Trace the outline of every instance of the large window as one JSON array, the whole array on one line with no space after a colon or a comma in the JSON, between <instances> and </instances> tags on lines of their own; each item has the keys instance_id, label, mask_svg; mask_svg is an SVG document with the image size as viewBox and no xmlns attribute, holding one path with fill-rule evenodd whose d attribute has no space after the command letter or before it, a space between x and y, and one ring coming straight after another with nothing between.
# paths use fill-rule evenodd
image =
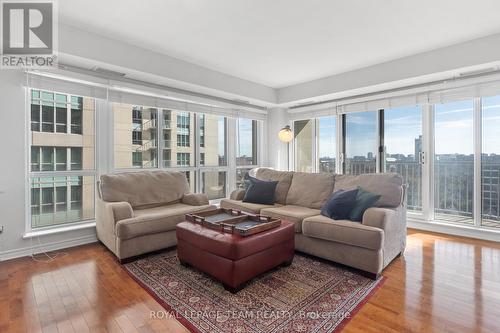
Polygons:
<instances>
[{"instance_id":1,"label":"large window","mask_svg":"<svg viewBox=\"0 0 500 333\"><path fill-rule=\"evenodd\" d=\"M376 172L377 144L377 111L365 112L350 113L345 115L345 173L355 175Z\"/></svg>"},{"instance_id":2,"label":"large window","mask_svg":"<svg viewBox=\"0 0 500 333\"><path fill-rule=\"evenodd\" d=\"M30 144L30 193L31 215L31 228L38 228L70 223L93 219L94 215L95 164L94 159L95 134L94 130L95 102L92 98L83 97L48 91L30 90L30 113L31 127Z\"/></svg>"},{"instance_id":3,"label":"large window","mask_svg":"<svg viewBox=\"0 0 500 333\"><path fill-rule=\"evenodd\" d=\"M414 107L409 107L389 109L384 110L384 147L385 155L384 164L382 170L386 172L394 172L401 175L407 187L406 191L407 195L407 206L410 211L422 211L422 137L422 113L420 107Z\"/></svg>"},{"instance_id":4,"label":"large window","mask_svg":"<svg viewBox=\"0 0 500 333\"><path fill-rule=\"evenodd\" d=\"M202 193L206 193L210 200L218 199L226 197L226 171L204 171L201 173Z\"/></svg>"},{"instance_id":5,"label":"large window","mask_svg":"<svg viewBox=\"0 0 500 333\"><path fill-rule=\"evenodd\" d=\"M463 101L435 105L435 134L434 183L434 204L435 218L455 223L462 223L473 224L474 192L474 157L473 134L473 100Z\"/></svg>"}]
</instances>

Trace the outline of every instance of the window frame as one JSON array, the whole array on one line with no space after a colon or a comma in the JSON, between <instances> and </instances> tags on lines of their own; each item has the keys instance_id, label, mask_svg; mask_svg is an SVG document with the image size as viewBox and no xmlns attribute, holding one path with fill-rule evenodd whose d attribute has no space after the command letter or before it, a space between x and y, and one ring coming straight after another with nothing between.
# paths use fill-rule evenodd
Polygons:
<instances>
[{"instance_id":1,"label":"window frame","mask_svg":"<svg viewBox=\"0 0 500 333\"><path fill-rule=\"evenodd\" d=\"M81 177L83 187L84 177L93 177L95 183L98 178L99 159L98 154L100 139L98 132L98 105L96 97L76 96L82 98L82 122L81 126L82 130L82 134L78 134L72 133L71 128L72 109L71 98L74 94L57 90L48 90L29 87L25 87L25 113L28 120L25 125L26 144L25 149L26 171L25 196L27 198L25 206L25 234L29 234L33 232L43 232L47 230L76 227L90 223L95 223L95 212L97 193L95 186L93 188L93 197L94 217L71 222L57 223L48 226L36 227L32 227L32 207L31 203L32 199L31 180L37 178L45 178L66 177L67 181L67 187L72 187L69 177ZM94 104L93 125L93 135L94 139L93 152L93 160L94 164L92 169L80 170L71 170L71 153L67 146L44 146L51 147L53 152L52 161L55 170L47 171L42 171L42 146L38 146L40 151L39 155L40 167L40 171L31 171L32 160L31 159L31 150L33 146L32 133L47 133L57 135L83 135L83 130L84 126L83 121L83 98L91 98ZM38 131L32 131L31 118L31 113L32 91L39 91L38 105L42 104L42 92L49 92L54 94L54 127L52 132L46 132L42 131L41 118L41 106L40 109L40 125ZM67 124L65 133L56 132L56 94L67 95ZM56 170L56 154L57 148L66 148L66 170ZM67 210L71 205L71 190L67 190L66 197ZM56 195L54 189L54 212L57 205L55 197ZM42 201L42 192L40 188L39 200ZM40 214L42 211L42 205L39 206Z\"/></svg>"}]
</instances>

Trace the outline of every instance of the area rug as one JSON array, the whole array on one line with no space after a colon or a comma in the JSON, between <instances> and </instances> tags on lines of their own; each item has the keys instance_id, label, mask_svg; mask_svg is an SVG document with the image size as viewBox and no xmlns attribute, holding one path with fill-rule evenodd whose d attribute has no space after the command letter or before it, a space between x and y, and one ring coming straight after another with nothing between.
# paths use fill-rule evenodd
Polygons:
<instances>
[{"instance_id":1,"label":"area rug","mask_svg":"<svg viewBox=\"0 0 500 333\"><path fill-rule=\"evenodd\" d=\"M309 332L328 333L340 331L347 322L362 306L383 282L384 278L374 281L344 267L296 253L292 266L280 267L253 280L242 290L236 294L226 291L221 284L195 269L181 266L174 251L149 256L124 265L125 270L166 309L165 313L152 314L153 318L174 317L192 332L242 332L266 333Z\"/></svg>"}]
</instances>

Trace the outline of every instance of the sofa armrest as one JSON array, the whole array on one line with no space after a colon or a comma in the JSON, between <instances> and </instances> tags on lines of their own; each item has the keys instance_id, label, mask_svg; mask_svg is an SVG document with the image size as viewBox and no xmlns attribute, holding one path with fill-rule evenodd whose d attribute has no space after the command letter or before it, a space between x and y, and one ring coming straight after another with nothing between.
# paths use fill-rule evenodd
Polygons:
<instances>
[{"instance_id":1,"label":"sofa armrest","mask_svg":"<svg viewBox=\"0 0 500 333\"><path fill-rule=\"evenodd\" d=\"M207 205L209 204L209 200L207 195L206 194L196 193L197 194L192 193L190 194L184 194L181 201L182 203L193 206L198 206Z\"/></svg>"},{"instance_id":2,"label":"sofa armrest","mask_svg":"<svg viewBox=\"0 0 500 333\"><path fill-rule=\"evenodd\" d=\"M242 200L244 197L246 190L242 189L235 189L230 195L230 199L233 200Z\"/></svg>"},{"instance_id":3,"label":"sofa armrest","mask_svg":"<svg viewBox=\"0 0 500 333\"><path fill-rule=\"evenodd\" d=\"M108 202L98 199L97 212L96 216L98 221L107 222L111 222L114 224L121 220L130 218L134 217L133 210L129 202Z\"/></svg>"},{"instance_id":4,"label":"sofa armrest","mask_svg":"<svg viewBox=\"0 0 500 333\"><path fill-rule=\"evenodd\" d=\"M384 231L384 267L392 261L396 256L404 251L406 244L407 231L406 222L406 210L404 206L400 205L398 208L383 208L373 207L366 210L363 216L362 223L364 225L380 228Z\"/></svg>"},{"instance_id":5,"label":"sofa armrest","mask_svg":"<svg viewBox=\"0 0 500 333\"><path fill-rule=\"evenodd\" d=\"M102 241L110 250L116 254L116 224L118 221L134 217L133 209L128 202L106 202L99 198L97 199L96 206L96 227L98 239Z\"/></svg>"}]
</instances>

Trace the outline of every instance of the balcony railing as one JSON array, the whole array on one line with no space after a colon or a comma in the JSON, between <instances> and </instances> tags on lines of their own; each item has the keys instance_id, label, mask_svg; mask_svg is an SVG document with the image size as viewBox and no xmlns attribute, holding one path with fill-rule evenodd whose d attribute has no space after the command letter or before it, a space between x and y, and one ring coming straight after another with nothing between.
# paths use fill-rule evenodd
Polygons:
<instances>
[{"instance_id":1,"label":"balcony railing","mask_svg":"<svg viewBox=\"0 0 500 333\"><path fill-rule=\"evenodd\" d=\"M474 224L473 218L474 202L474 161L436 160L434 164L434 211L437 219L455 223ZM482 162L481 188L482 204L482 226L500 228L500 163L494 162ZM404 161L386 162L386 171L391 172L397 172L402 176L407 186L407 206L409 210L422 211L422 189L421 185L422 167L418 162ZM356 162L355 170L371 170L371 166L358 166Z\"/></svg>"}]
</instances>

